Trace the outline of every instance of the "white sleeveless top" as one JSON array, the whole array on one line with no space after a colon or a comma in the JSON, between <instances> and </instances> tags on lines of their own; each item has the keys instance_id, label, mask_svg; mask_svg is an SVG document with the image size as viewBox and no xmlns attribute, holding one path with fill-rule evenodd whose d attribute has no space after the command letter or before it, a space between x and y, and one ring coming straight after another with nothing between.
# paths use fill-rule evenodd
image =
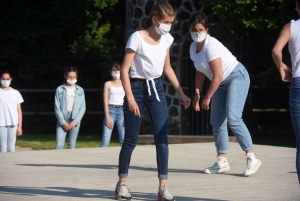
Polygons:
<instances>
[{"instance_id":1,"label":"white sleeveless top","mask_svg":"<svg viewBox=\"0 0 300 201\"><path fill-rule=\"evenodd\" d=\"M132 63L129 75L132 78L141 78L145 79L148 87L148 92L151 96L151 91L149 85L149 81L151 82L156 96L157 100L161 101L160 100L157 94L154 79L160 77L162 74L164 66L167 53L167 49L170 47L173 42L173 37L169 33L165 35L161 35L161 38L159 44L153 45L148 44L144 41L140 32L136 30L129 38L126 45L126 49L129 48L135 51L136 53Z\"/></svg>"},{"instance_id":2,"label":"white sleeveless top","mask_svg":"<svg viewBox=\"0 0 300 201\"><path fill-rule=\"evenodd\" d=\"M290 37L288 45L289 51L291 56L292 70L292 77L300 77L300 19L299 19L296 21L292 20L291 22L290 33Z\"/></svg>"},{"instance_id":3,"label":"white sleeveless top","mask_svg":"<svg viewBox=\"0 0 300 201\"><path fill-rule=\"evenodd\" d=\"M112 85L111 81L109 81L110 87L109 93L108 96L108 104L111 105L123 105L124 98L125 94L125 92L123 88L124 87L116 87Z\"/></svg>"}]
</instances>

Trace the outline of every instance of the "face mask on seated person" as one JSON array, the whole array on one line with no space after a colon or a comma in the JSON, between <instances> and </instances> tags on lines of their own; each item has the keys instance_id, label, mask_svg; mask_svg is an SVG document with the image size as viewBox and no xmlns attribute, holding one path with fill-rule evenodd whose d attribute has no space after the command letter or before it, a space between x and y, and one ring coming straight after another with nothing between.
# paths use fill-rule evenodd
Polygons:
<instances>
[{"instance_id":1,"label":"face mask on seated person","mask_svg":"<svg viewBox=\"0 0 300 201\"><path fill-rule=\"evenodd\" d=\"M75 80L69 80L68 78L67 83L68 83L72 85L76 83L77 82L76 78Z\"/></svg>"},{"instance_id":2,"label":"face mask on seated person","mask_svg":"<svg viewBox=\"0 0 300 201\"><path fill-rule=\"evenodd\" d=\"M155 29L157 33L161 35L165 35L165 34L169 33L169 32L171 29L171 24L169 24L159 23L159 27L158 28L155 24Z\"/></svg>"}]
</instances>

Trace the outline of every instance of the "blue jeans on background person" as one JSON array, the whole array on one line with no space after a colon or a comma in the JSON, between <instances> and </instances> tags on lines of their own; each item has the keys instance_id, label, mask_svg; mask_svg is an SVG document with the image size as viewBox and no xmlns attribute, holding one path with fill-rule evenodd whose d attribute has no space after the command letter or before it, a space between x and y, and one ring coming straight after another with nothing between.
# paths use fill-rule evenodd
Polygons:
<instances>
[{"instance_id":1,"label":"blue jeans on background person","mask_svg":"<svg viewBox=\"0 0 300 201\"><path fill-rule=\"evenodd\" d=\"M13 125L11 126L0 126L0 152L15 152L16 134L17 129L17 125Z\"/></svg>"},{"instance_id":2,"label":"blue jeans on background person","mask_svg":"<svg viewBox=\"0 0 300 201\"><path fill-rule=\"evenodd\" d=\"M290 113L294 128L295 132L296 140L296 152L297 150L296 157L296 167L298 176L298 180L300 184L300 77L296 77L292 79L289 96L289 107Z\"/></svg>"},{"instance_id":3,"label":"blue jeans on background person","mask_svg":"<svg viewBox=\"0 0 300 201\"><path fill-rule=\"evenodd\" d=\"M76 125L73 129L69 131L65 131L62 126L59 122L57 122L56 131L56 149L63 149L65 141L65 139L68 132L68 149L74 149L76 145L76 141L78 134L80 126L80 123ZM68 111L66 120L68 124L72 122L71 116L72 112L73 111Z\"/></svg>"},{"instance_id":4,"label":"blue jeans on background person","mask_svg":"<svg viewBox=\"0 0 300 201\"><path fill-rule=\"evenodd\" d=\"M151 92L151 97L148 93L148 88L145 80L130 78L132 92L141 114L141 117L134 115L134 113L129 110L127 97L125 97L123 106L124 110L125 130L125 136L123 145L120 152L119 159L119 169L118 173L119 177L123 178L128 176L128 171L132 153L137 143L140 130L141 122L144 109L147 108L149 112L152 123L154 135L154 140L156 148L156 157L158 173L158 178L164 179L168 179L168 159L169 155L168 142L167 132L168 120L168 114L167 105L162 82L161 78L154 79L157 91L160 101L157 100L151 82L149 84Z\"/></svg>"},{"instance_id":5,"label":"blue jeans on background person","mask_svg":"<svg viewBox=\"0 0 300 201\"><path fill-rule=\"evenodd\" d=\"M232 131L236 137L241 147L244 151L252 149L253 145L251 137L249 132L246 126L243 121L242 116L244 106L248 92L250 81L248 73L244 66L240 62L231 73L225 80L221 82L220 86L214 94L211 100L211 113L210 122L213 128L212 132L214 136L217 153L228 153L229 149L228 135L227 124Z\"/></svg>"},{"instance_id":6,"label":"blue jeans on background person","mask_svg":"<svg viewBox=\"0 0 300 201\"><path fill-rule=\"evenodd\" d=\"M104 116L103 125L103 129L102 140L100 146L101 147L108 147L108 146L110 142L113 129L115 122L117 125L120 145L122 146L124 139L124 135L125 131L124 126L124 122L123 107L119 107L109 106L109 115L112 122L112 129L109 129L106 125L106 119Z\"/></svg>"}]
</instances>

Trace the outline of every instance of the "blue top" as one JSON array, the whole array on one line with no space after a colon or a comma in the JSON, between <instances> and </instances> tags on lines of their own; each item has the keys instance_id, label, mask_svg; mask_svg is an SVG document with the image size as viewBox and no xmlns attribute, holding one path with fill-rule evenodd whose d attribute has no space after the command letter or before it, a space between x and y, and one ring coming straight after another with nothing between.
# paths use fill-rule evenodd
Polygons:
<instances>
[{"instance_id":1,"label":"blue top","mask_svg":"<svg viewBox=\"0 0 300 201\"><path fill-rule=\"evenodd\" d=\"M67 123L66 119L67 111L67 91L65 83L56 89L55 98L55 102L54 109L55 115L60 125ZM72 113L71 118L77 126L80 122L85 112L86 108L85 97L83 88L77 85L75 85L75 91L74 89L75 97Z\"/></svg>"}]
</instances>

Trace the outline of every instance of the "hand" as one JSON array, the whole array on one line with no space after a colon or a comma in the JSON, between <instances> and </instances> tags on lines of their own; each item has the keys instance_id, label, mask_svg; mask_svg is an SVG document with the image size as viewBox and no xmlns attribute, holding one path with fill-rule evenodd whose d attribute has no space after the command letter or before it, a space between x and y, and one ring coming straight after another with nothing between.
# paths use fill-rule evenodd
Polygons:
<instances>
[{"instance_id":1,"label":"hand","mask_svg":"<svg viewBox=\"0 0 300 201\"><path fill-rule=\"evenodd\" d=\"M62 125L62 127L65 131L69 131L70 129L69 124L66 123Z\"/></svg>"},{"instance_id":2,"label":"hand","mask_svg":"<svg viewBox=\"0 0 300 201\"><path fill-rule=\"evenodd\" d=\"M204 99L202 101L202 108L205 110L209 110L210 99L206 97L204 97Z\"/></svg>"},{"instance_id":3,"label":"hand","mask_svg":"<svg viewBox=\"0 0 300 201\"><path fill-rule=\"evenodd\" d=\"M110 129L112 129L112 122L110 118L106 118L106 126Z\"/></svg>"},{"instance_id":4,"label":"hand","mask_svg":"<svg viewBox=\"0 0 300 201\"><path fill-rule=\"evenodd\" d=\"M191 99L184 94L181 96L181 103L184 107L186 110L190 105Z\"/></svg>"},{"instance_id":5,"label":"hand","mask_svg":"<svg viewBox=\"0 0 300 201\"><path fill-rule=\"evenodd\" d=\"M76 128L76 124L73 122L72 121L69 125L69 129L72 130L75 126Z\"/></svg>"},{"instance_id":6,"label":"hand","mask_svg":"<svg viewBox=\"0 0 300 201\"><path fill-rule=\"evenodd\" d=\"M21 136L23 134L22 127L17 126L19 127L17 127L16 136Z\"/></svg>"},{"instance_id":7,"label":"hand","mask_svg":"<svg viewBox=\"0 0 300 201\"><path fill-rule=\"evenodd\" d=\"M130 111L134 113L136 116L140 117L140 113L139 108L135 100L131 100L133 101L128 101L128 106Z\"/></svg>"},{"instance_id":8,"label":"hand","mask_svg":"<svg viewBox=\"0 0 300 201\"><path fill-rule=\"evenodd\" d=\"M196 111L200 111L199 100L200 102L200 95L195 95L194 98L193 102L193 106L195 110Z\"/></svg>"},{"instance_id":9,"label":"hand","mask_svg":"<svg viewBox=\"0 0 300 201\"><path fill-rule=\"evenodd\" d=\"M281 76L282 81L285 82L291 82L292 80L292 69L289 67L285 65L281 66L280 65L279 72Z\"/></svg>"}]
</instances>

